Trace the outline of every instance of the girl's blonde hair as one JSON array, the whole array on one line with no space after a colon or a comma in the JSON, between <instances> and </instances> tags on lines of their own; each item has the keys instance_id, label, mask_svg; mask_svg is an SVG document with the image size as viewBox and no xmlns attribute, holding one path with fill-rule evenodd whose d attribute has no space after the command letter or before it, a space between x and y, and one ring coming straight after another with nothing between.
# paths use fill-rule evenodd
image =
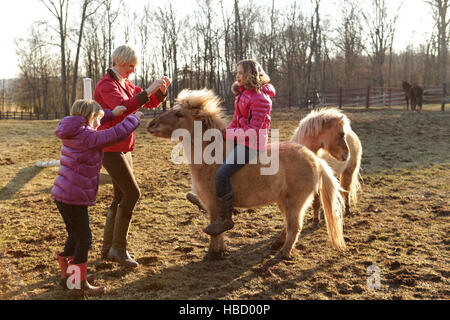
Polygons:
<instances>
[{"instance_id":1,"label":"girl's blonde hair","mask_svg":"<svg viewBox=\"0 0 450 320\"><path fill-rule=\"evenodd\" d=\"M104 114L104 112L100 105L95 101L93 100L76 100L71 109L71 116L81 116L85 117L88 122L89 124L95 115Z\"/></svg>"},{"instance_id":2,"label":"girl's blonde hair","mask_svg":"<svg viewBox=\"0 0 450 320\"><path fill-rule=\"evenodd\" d=\"M137 66L138 62L138 59L136 53L132 47L128 45L122 45L115 49L113 53L112 54L112 58L113 66L128 65L130 65Z\"/></svg>"},{"instance_id":3,"label":"girl's blonde hair","mask_svg":"<svg viewBox=\"0 0 450 320\"><path fill-rule=\"evenodd\" d=\"M256 60L251 59L247 60L243 60L237 63L236 67L240 65L244 68L245 83L245 87L249 89L253 89L260 92L261 87L271 82L270 78L263 69L259 63Z\"/></svg>"}]
</instances>

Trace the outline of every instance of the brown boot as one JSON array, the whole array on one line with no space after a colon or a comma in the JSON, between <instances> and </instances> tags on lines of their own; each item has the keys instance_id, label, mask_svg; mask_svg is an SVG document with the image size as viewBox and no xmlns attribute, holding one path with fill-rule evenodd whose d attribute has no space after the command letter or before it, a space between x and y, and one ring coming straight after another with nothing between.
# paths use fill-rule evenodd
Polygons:
<instances>
[{"instance_id":1,"label":"brown boot","mask_svg":"<svg viewBox=\"0 0 450 320\"><path fill-rule=\"evenodd\" d=\"M112 241L112 245L108 253L108 258L118 262L125 267L135 268L139 266L139 265L134 259L127 251L127 238L129 227L131 220L129 217L131 215L125 215L122 208L119 207L117 211L114 227L114 232Z\"/></svg>"},{"instance_id":2,"label":"brown boot","mask_svg":"<svg viewBox=\"0 0 450 320\"><path fill-rule=\"evenodd\" d=\"M108 255L108 253L112 245L112 243L114 231L115 220L117 211L110 208L108 210L105 223L104 232L103 243L101 251L101 258L103 259L107 259Z\"/></svg>"},{"instance_id":3,"label":"brown boot","mask_svg":"<svg viewBox=\"0 0 450 320\"><path fill-rule=\"evenodd\" d=\"M93 296L97 296L101 295L105 293L105 287L101 286L97 287L90 285L87 279L87 263L80 264L76 265L69 263L69 267L72 267L73 273L68 277L75 277L73 280L73 284L76 288L71 289L73 294L78 297ZM78 275L80 279L75 279ZM79 281L78 284L75 282Z\"/></svg>"},{"instance_id":4,"label":"brown boot","mask_svg":"<svg viewBox=\"0 0 450 320\"><path fill-rule=\"evenodd\" d=\"M234 203L234 199L233 192L230 193L222 197L217 197L217 201L219 209L219 217L212 223L205 228L204 232L212 236L216 236L224 232L233 228L235 223L232 220L232 216Z\"/></svg>"}]
</instances>

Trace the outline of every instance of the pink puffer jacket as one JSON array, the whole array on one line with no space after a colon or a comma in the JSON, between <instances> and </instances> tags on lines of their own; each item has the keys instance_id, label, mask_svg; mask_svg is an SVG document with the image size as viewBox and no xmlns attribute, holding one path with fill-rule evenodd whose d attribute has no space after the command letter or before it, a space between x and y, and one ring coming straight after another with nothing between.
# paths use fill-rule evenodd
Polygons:
<instances>
[{"instance_id":1,"label":"pink puffer jacket","mask_svg":"<svg viewBox=\"0 0 450 320\"><path fill-rule=\"evenodd\" d=\"M90 206L95 204L103 158L103 148L116 143L128 137L140 125L140 119L134 114L128 116L120 123L115 126L105 130L97 131L87 125L87 121L85 117L79 116L70 116L63 119L59 124L56 130L56 136L62 139L62 145L60 163L60 167L51 192L51 196L54 200L73 205L79 205Z\"/></svg>"},{"instance_id":2,"label":"pink puffer jacket","mask_svg":"<svg viewBox=\"0 0 450 320\"><path fill-rule=\"evenodd\" d=\"M269 132L271 120L270 114L272 109L272 104L271 97L275 96L276 91L272 84L263 85L259 94L256 90L247 90L244 86L238 87L234 83L232 91L236 94L235 105L235 113L232 121L227 128L226 135L226 140L234 140L239 144L245 144L247 147L261 151L265 151L267 148Z\"/></svg>"}]
</instances>

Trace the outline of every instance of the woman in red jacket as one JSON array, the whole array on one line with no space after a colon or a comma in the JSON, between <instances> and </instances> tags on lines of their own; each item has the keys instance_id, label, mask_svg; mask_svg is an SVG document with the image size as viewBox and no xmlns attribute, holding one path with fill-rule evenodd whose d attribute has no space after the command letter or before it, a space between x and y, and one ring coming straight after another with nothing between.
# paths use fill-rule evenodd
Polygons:
<instances>
[{"instance_id":1,"label":"woman in red jacket","mask_svg":"<svg viewBox=\"0 0 450 320\"><path fill-rule=\"evenodd\" d=\"M102 258L114 260L127 267L137 267L138 263L131 257L127 250L127 236L133 210L140 197L140 190L135 178L133 171L132 152L135 146L135 136L134 131L128 138L104 150L103 165L111 177L113 182L114 197L107 214L105 226L102 252ZM148 108L156 108L164 101L167 95L167 88L171 82L167 76L155 81L145 91L133 84L128 78L135 70L138 60L135 52L129 45L124 45L117 48L112 55L113 66L97 84L94 93L94 98L103 108L112 110L119 105L124 105L127 109L122 116L100 127L99 130L103 130L115 125L128 115L137 112L141 107Z\"/></svg>"}]
</instances>

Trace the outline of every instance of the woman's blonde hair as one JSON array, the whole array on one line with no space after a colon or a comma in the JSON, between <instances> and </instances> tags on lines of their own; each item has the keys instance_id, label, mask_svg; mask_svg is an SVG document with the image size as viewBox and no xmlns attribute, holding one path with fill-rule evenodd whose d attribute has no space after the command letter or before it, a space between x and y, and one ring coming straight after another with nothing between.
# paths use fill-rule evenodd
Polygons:
<instances>
[{"instance_id":1,"label":"woman's blonde hair","mask_svg":"<svg viewBox=\"0 0 450 320\"><path fill-rule=\"evenodd\" d=\"M138 59L136 53L132 47L128 45L122 45L115 49L112 55L112 58L113 66L127 65L131 65L136 66L138 63Z\"/></svg>"},{"instance_id":2,"label":"woman's blonde hair","mask_svg":"<svg viewBox=\"0 0 450 320\"><path fill-rule=\"evenodd\" d=\"M240 65L244 68L245 83L244 84L246 88L255 90L260 92L261 87L271 82L270 78L263 69L259 63L256 60L251 59L247 60L243 60L237 63L236 67Z\"/></svg>"},{"instance_id":3,"label":"woman's blonde hair","mask_svg":"<svg viewBox=\"0 0 450 320\"><path fill-rule=\"evenodd\" d=\"M93 100L76 100L71 109L71 115L74 116L81 116L85 117L89 124L95 115L104 114L104 112L100 105L95 101Z\"/></svg>"}]
</instances>

